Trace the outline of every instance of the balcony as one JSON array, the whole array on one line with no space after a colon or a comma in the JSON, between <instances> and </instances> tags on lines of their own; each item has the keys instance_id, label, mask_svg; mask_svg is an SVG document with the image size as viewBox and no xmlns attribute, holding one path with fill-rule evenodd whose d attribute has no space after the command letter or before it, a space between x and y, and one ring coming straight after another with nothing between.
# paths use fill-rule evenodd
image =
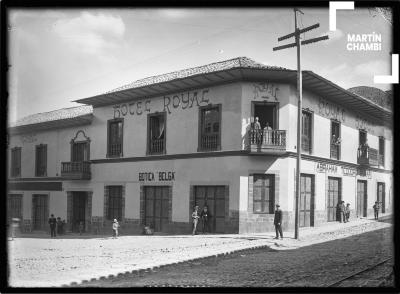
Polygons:
<instances>
[{"instance_id":1,"label":"balcony","mask_svg":"<svg viewBox=\"0 0 400 294\"><path fill-rule=\"evenodd\" d=\"M384 167L384 154L378 154L379 166Z\"/></svg>"},{"instance_id":2,"label":"balcony","mask_svg":"<svg viewBox=\"0 0 400 294\"><path fill-rule=\"evenodd\" d=\"M249 144L248 148L251 153L281 154L286 152L286 130L258 130L252 129L248 131Z\"/></svg>"},{"instance_id":3,"label":"balcony","mask_svg":"<svg viewBox=\"0 0 400 294\"><path fill-rule=\"evenodd\" d=\"M151 155L158 154L163 154L165 153L164 138L158 138L160 139L153 138L155 139L151 139L149 143L149 152L147 152Z\"/></svg>"},{"instance_id":4,"label":"balcony","mask_svg":"<svg viewBox=\"0 0 400 294\"><path fill-rule=\"evenodd\" d=\"M363 165L374 166L378 166L378 150L367 146L360 146L358 149L357 160L358 164Z\"/></svg>"},{"instance_id":5,"label":"balcony","mask_svg":"<svg viewBox=\"0 0 400 294\"><path fill-rule=\"evenodd\" d=\"M330 152L330 158L333 159L339 160L339 154L340 146L339 144L335 144L331 143Z\"/></svg>"},{"instance_id":6,"label":"balcony","mask_svg":"<svg viewBox=\"0 0 400 294\"><path fill-rule=\"evenodd\" d=\"M79 162L62 162L61 165L61 176L64 178L71 180L89 180L91 179L91 175L90 162L88 161L81 161Z\"/></svg>"},{"instance_id":7,"label":"balcony","mask_svg":"<svg viewBox=\"0 0 400 294\"><path fill-rule=\"evenodd\" d=\"M203 135L202 133L201 137L199 150L202 151L214 151L219 149L219 134L211 134Z\"/></svg>"}]
</instances>

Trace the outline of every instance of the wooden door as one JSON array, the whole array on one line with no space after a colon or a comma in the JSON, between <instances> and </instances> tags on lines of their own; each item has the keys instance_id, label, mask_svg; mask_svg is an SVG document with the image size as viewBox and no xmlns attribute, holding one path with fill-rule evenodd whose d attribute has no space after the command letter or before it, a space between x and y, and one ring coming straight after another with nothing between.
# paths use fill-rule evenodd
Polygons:
<instances>
[{"instance_id":1,"label":"wooden door","mask_svg":"<svg viewBox=\"0 0 400 294\"><path fill-rule=\"evenodd\" d=\"M36 194L34 194L32 199L32 203L33 203L32 207L33 211L32 219L33 223L33 229L36 230L47 230L48 228L48 195Z\"/></svg>"},{"instance_id":2,"label":"wooden door","mask_svg":"<svg viewBox=\"0 0 400 294\"><path fill-rule=\"evenodd\" d=\"M328 177L328 185L327 206L327 218L328 222L331 221L336 221L336 207L338 202L342 200L341 197L341 180L340 178Z\"/></svg>"},{"instance_id":3,"label":"wooden door","mask_svg":"<svg viewBox=\"0 0 400 294\"><path fill-rule=\"evenodd\" d=\"M211 217L209 221L209 228L211 232L220 233L225 233L225 186L195 186L195 205L199 205L200 214L204 206L207 206Z\"/></svg>"},{"instance_id":4,"label":"wooden door","mask_svg":"<svg viewBox=\"0 0 400 294\"><path fill-rule=\"evenodd\" d=\"M80 222L83 222L83 228L85 228L85 218L86 220L85 214L87 203L87 193L85 192L73 192L72 207L72 228L73 232L79 232L79 226Z\"/></svg>"},{"instance_id":5,"label":"wooden door","mask_svg":"<svg viewBox=\"0 0 400 294\"><path fill-rule=\"evenodd\" d=\"M301 190L300 188L299 211L299 227L308 227L314 225L314 192L314 181L312 175L301 175L300 181Z\"/></svg>"},{"instance_id":6,"label":"wooden door","mask_svg":"<svg viewBox=\"0 0 400 294\"><path fill-rule=\"evenodd\" d=\"M11 219L14 218L18 218L20 219L20 223L24 223L22 221L22 194L9 194L7 198L7 223L11 224Z\"/></svg>"},{"instance_id":7,"label":"wooden door","mask_svg":"<svg viewBox=\"0 0 400 294\"><path fill-rule=\"evenodd\" d=\"M87 143L85 142L77 142L73 144L72 149L72 162L79 162L86 161L88 160Z\"/></svg>"},{"instance_id":8,"label":"wooden door","mask_svg":"<svg viewBox=\"0 0 400 294\"><path fill-rule=\"evenodd\" d=\"M380 206L380 211L381 213L385 213L385 183L381 182L378 182L377 185L377 201L379 202Z\"/></svg>"},{"instance_id":9,"label":"wooden door","mask_svg":"<svg viewBox=\"0 0 400 294\"><path fill-rule=\"evenodd\" d=\"M150 226L156 232L161 232L169 220L169 187L165 186L146 186L145 189L145 224Z\"/></svg>"},{"instance_id":10,"label":"wooden door","mask_svg":"<svg viewBox=\"0 0 400 294\"><path fill-rule=\"evenodd\" d=\"M367 183L366 181L358 180L357 183L357 216L360 217L366 217L367 215Z\"/></svg>"}]
</instances>

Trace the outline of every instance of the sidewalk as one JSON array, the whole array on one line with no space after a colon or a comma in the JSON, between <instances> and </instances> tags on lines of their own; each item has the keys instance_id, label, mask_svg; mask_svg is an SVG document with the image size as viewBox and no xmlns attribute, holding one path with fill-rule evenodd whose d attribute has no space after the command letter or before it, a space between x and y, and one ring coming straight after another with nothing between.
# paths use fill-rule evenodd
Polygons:
<instances>
[{"instance_id":1,"label":"sidewalk","mask_svg":"<svg viewBox=\"0 0 400 294\"><path fill-rule=\"evenodd\" d=\"M76 238L59 239L41 238L18 238L13 241L9 241L10 287L56 287L74 282L80 283L84 280L109 276L141 269L150 269L159 266L222 254L227 254L235 251L266 246L276 250L288 250L358 234L391 226L391 224L367 219L358 219L348 223L336 223L310 228L301 228L299 233L300 239L295 241L293 232L284 232L284 240L274 240L275 233L253 234L206 235L142 236L123 236L116 239L109 237L104 237Z\"/></svg>"}]
</instances>

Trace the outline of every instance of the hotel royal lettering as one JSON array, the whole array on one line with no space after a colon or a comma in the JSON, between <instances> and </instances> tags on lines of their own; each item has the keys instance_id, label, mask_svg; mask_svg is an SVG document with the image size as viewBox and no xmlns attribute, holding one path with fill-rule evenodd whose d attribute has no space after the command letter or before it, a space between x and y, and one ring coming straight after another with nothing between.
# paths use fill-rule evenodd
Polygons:
<instances>
[{"instance_id":1,"label":"hotel royal lettering","mask_svg":"<svg viewBox=\"0 0 400 294\"><path fill-rule=\"evenodd\" d=\"M195 91L163 96L163 108L155 110L152 108L151 99L146 99L128 103L124 103L113 106L114 118L118 118L123 117L129 115L135 115L139 116L146 112L148 113L158 111L162 111L166 112L170 114L172 109L181 109L183 110L192 108L194 106L203 106L209 104L210 100L208 96L209 89L205 89L200 91Z\"/></svg>"},{"instance_id":2,"label":"hotel royal lettering","mask_svg":"<svg viewBox=\"0 0 400 294\"><path fill-rule=\"evenodd\" d=\"M138 174L138 178L140 182L148 182L161 181L159 182L168 181L174 181L175 179L175 172L169 171L159 171L154 173L152 172L141 172Z\"/></svg>"},{"instance_id":3,"label":"hotel royal lettering","mask_svg":"<svg viewBox=\"0 0 400 294\"><path fill-rule=\"evenodd\" d=\"M341 122L345 122L345 109L341 107L335 105L329 102L328 102L321 98L319 98L318 105L318 111L319 115L332 119L335 119Z\"/></svg>"}]
</instances>

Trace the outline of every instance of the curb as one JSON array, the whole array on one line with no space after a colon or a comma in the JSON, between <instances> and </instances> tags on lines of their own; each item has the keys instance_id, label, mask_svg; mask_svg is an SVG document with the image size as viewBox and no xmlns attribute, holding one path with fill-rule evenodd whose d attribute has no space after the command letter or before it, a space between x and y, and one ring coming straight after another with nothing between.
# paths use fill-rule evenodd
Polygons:
<instances>
[{"instance_id":1,"label":"curb","mask_svg":"<svg viewBox=\"0 0 400 294\"><path fill-rule=\"evenodd\" d=\"M258 249L269 248L269 245L257 245L251 247L234 250L228 251L221 253L200 257L184 260L172 262L151 267L145 267L137 269L131 271L127 271L116 274L111 274L107 276L101 276L98 278L92 278L89 280L86 279L79 282L72 282L69 284L64 284L60 287L75 287L81 285L87 284L91 282L102 281L112 278L121 278L125 276L134 275L146 274L150 274L156 270L160 269L164 269L169 266L178 266L190 262L202 261L213 258L224 257L230 255L234 253L239 253ZM188 288L193 286L186 286L182 285L182 287ZM170 287L165 285L164 285L164 287ZM151 287L156 287L154 286L148 286Z\"/></svg>"}]
</instances>

